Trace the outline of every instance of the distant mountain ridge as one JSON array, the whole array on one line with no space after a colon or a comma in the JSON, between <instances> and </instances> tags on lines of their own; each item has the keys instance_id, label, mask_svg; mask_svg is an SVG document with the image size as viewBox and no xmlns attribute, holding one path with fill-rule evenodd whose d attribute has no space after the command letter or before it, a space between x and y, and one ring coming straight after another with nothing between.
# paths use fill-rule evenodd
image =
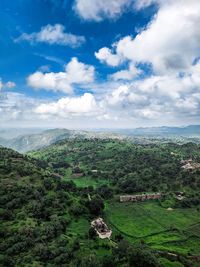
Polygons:
<instances>
[{"instance_id":1,"label":"distant mountain ridge","mask_svg":"<svg viewBox=\"0 0 200 267\"><path fill-rule=\"evenodd\" d=\"M133 142L138 143L151 143L159 141L160 143L163 138L166 141L179 141L184 143L189 142L200 142L200 125L192 125L184 127L152 127L129 129L100 129L95 131L76 130L62 129L60 128L44 130L44 131L37 129L38 130L33 129L33 133L27 134L18 135L22 130L16 131L16 137L12 138L10 137L15 135L13 133L5 139L6 131L0 129L0 145L11 148L18 151L22 153L33 150L36 150L41 148L52 144L56 142L64 139L79 138L83 139L86 138L99 138L103 139L108 138L113 138L122 139L127 138L132 139Z\"/></svg>"},{"instance_id":2,"label":"distant mountain ridge","mask_svg":"<svg viewBox=\"0 0 200 267\"><path fill-rule=\"evenodd\" d=\"M7 139L1 138L0 140L0 144L7 147L11 148L20 152L24 152L32 150L38 149L51 144L57 141L73 136L75 134L74 131L72 131L65 129L54 129L52 130L46 130L40 133L32 134L20 135L15 138Z\"/></svg>"},{"instance_id":3,"label":"distant mountain ridge","mask_svg":"<svg viewBox=\"0 0 200 267\"><path fill-rule=\"evenodd\" d=\"M113 138L117 138L117 133L116 135L110 134L112 133L107 134L102 132L97 133L95 132L91 132L75 130L62 129L56 128L58 129L52 129L46 130L40 133L23 135L18 136L15 138L8 139L2 138L0 136L0 145L10 148L22 153L33 150L36 150L54 143L61 140L65 139L76 138L82 138L80 139L87 138L106 138L110 137Z\"/></svg>"},{"instance_id":4,"label":"distant mountain ridge","mask_svg":"<svg viewBox=\"0 0 200 267\"><path fill-rule=\"evenodd\" d=\"M184 136L189 135L194 135L192 136L200 135L200 125L188 125L190 126L180 127L171 127L167 126L155 127L143 127L132 129L123 129L115 131L123 134L126 133L126 135L130 136L131 135L135 136L140 135L166 135L164 136L173 135L180 135Z\"/></svg>"}]
</instances>

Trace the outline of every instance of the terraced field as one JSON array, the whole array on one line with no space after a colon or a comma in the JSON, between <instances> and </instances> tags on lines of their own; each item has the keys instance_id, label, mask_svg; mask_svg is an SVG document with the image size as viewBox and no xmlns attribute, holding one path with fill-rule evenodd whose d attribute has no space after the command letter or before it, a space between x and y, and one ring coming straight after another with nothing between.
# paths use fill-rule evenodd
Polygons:
<instances>
[{"instance_id":1,"label":"terraced field","mask_svg":"<svg viewBox=\"0 0 200 267\"><path fill-rule=\"evenodd\" d=\"M166 250L183 254L190 253L194 255L199 255L200 251L200 214L198 210L193 208L187 209L182 209L168 210L163 208L155 201L136 203L120 203L116 201L113 201L106 204L106 217L108 222L115 232L119 232L134 243L142 240L153 248L158 249Z\"/></svg>"}]
</instances>

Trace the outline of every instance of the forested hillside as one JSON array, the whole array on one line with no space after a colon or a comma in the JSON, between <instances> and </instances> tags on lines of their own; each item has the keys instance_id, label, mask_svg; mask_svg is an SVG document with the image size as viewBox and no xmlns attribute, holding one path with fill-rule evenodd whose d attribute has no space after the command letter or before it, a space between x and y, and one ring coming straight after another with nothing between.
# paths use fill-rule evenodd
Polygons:
<instances>
[{"instance_id":1,"label":"forested hillside","mask_svg":"<svg viewBox=\"0 0 200 267\"><path fill-rule=\"evenodd\" d=\"M151 266L157 266L158 262L153 254L146 247L142 250L138 247L133 249L127 242L126 249L130 253L124 253L123 259L120 258L121 252L118 247L118 241L113 242L97 240L96 235L90 228L90 221L101 213L104 207L103 200L92 190L77 188L73 182L68 182L63 180L56 174L52 174L46 169L44 169L45 163L20 154L10 149L0 147L0 207L1 219L0 236L1 240L0 251L0 265L5 267L14 266L103 266L121 266L124 262L135 261L147 263L152 262ZM145 254L148 258L143 260ZM88 199L88 193L90 193L90 199Z\"/></svg>"},{"instance_id":2,"label":"forested hillside","mask_svg":"<svg viewBox=\"0 0 200 267\"><path fill-rule=\"evenodd\" d=\"M179 145L173 143L156 145L136 145L127 141L108 139L75 139L60 141L48 147L23 155L6 148L0 147L0 200L1 226L0 230L1 242L0 251L1 249L0 261L2 266L100 266L104 267L113 266L198 266L198 256L200 252L199 213L199 205L200 169L199 171L200 151L198 145L191 143ZM149 192L162 192L163 199L140 203L119 203L120 194L140 194ZM90 224L98 215L104 219L112 231L111 239L100 240ZM182 192L183 196L180 201L176 196L177 192ZM190 169L184 168L185 165L193 167ZM171 259L170 252L174 255Z\"/></svg>"},{"instance_id":3,"label":"forested hillside","mask_svg":"<svg viewBox=\"0 0 200 267\"><path fill-rule=\"evenodd\" d=\"M72 183L63 181L58 176L53 175L41 168L42 163L29 158L11 150L4 148L0 148L0 181L1 185L0 189L1 201L1 226L0 230L1 236L1 266L46 266L47 262L51 266L58 266L75 261L73 266L78 266L79 260L76 255L80 245L78 239L67 236L65 235L70 234L69 225L81 215L86 221L100 212L103 205L101 199L94 196L89 204L87 201L87 196ZM86 233L86 239L89 228L89 224ZM93 210L89 207L93 204Z\"/></svg>"},{"instance_id":4,"label":"forested hillside","mask_svg":"<svg viewBox=\"0 0 200 267\"><path fill-rule=\"evenodd\" d=\"M182 167L181 161L192 158L193 162L200 162L200 147L198 144L190 143L182 145L178 145L173 143L163 144L136 145L130 142L110 139L102 140L97 139L91 140L86 140L76 139L74 140L64 140L48 147L28 154L35 158L46 161L50 169L52 168L66 178L71 178L77 181L76 173L80 173L94 181L111 185L115 192L119 192L130 193L146 191L174 191L179 190L196 191L200 186L200 169L197 168L192 171L185 171Z\"/></svg>"}]
</instances>

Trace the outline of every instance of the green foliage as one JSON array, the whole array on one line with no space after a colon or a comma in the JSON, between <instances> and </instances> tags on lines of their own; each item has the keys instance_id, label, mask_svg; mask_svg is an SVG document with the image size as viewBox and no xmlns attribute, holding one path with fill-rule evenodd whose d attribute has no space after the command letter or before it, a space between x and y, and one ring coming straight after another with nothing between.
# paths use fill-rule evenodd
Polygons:
<instances>
[{"instance_id":1,"label":"green foliage","mask_svg":"<svg viewBox=\"0 0 200 267\"><path fill-rule=\"evenodd\" d=\"M89 238L94 239L97 237L97 234L94 228L95 227L90 227L89 231L88 232Z\"/></svg>"},{"instance_id":2,"label":"green foliage","mask_svg":"<svg viewBox=\"0 0 200 267\"><path fill-rule=\"evenodd\" d=\"M71 140L64 140L48 147L28 154L33 157L48 162L48 169L54 168L54 171L64 176L65 180L73 180L79 187L86 187L91 185L98 189L97 193L104 198L109 198L112 194L119 193L129 193L149 191L161 191L165 192L182 190L191 191L196 191L200 186L200 174L198 170L189 172L182 169L180 161L191 157L198 162L200 158L200 149L199 145L190 143L181 145L171 143L161 144L138 145L127 141L104 139L75 139ZM84 177L73 177L74 170L84 172ZM59 162L65 162L68 167L53 168ZM107 185L109 193L105 191L105 185Z\"/></svg>"},{"instance_id":3,"label":"green foliage","mask_svg":"<svg viewBox=\"0 0 200 267\"><path fill-rule=\"evenodd\" d=\"M141 267L141 266L146 267L158 267L159 265L159 263L155 255L153 254L148 250L146 250L142 247L137 247L139 248L132 249L130 250L129 255L129 262L130 266Z\"/></svg>"},{"instance_id":4,"label":"green foliage","mask_svg":"<svg viewBox=\"0 0 200 267\"><path fill-rule=\"evenodd\" d=\"M78 216L90 216L90 209L83 205L88 199L78 190L73 182L65 181L58 177L55 178L53 174L41 168L41 164L36 160L20 154L9 149L4 148L0 148L0 202L1 226L0 228L1 248L0 266L24 266L35 260L35 266L43 266L47 263L53 266L58 266L69 263L75 256L76 251L79 250L79 243L77 240L71 243L66 238L61 241L61 237L67 233L72 220Z\"/></svg>"},{"instance_id":5,"label":"green foliage","mask_svg":"<svg viewBox=\"0 0 200 267\"><path fill-rule=\"evenodd\" d=\"M171 252L185 254L191 253L198 256L200 252L200 231L198 230L199 226L199 211L195 208L189 208L168 210L160 206L158 202L154 201L139 203L120 203L112 200L107 203L106 208L106 218L111 228L116 232L116 236L120 233L123 237L127 239L132 243L143 241L143 243L147 244L153 248L163 250L167 250Z\"/></svg>"},{"instance_id":6,"label":"green foliage","mask_svg":"<svg viewBox=\"0 0 200 267\"><path fill-rule=\"evenodd\" d=\"M103 201L100 196L96 195L91 199L91 200L87 202L87 205L90 211L90 213L96 216L100 215L102 212L104 208L104 204Z\"/></svg>"},{"instance_id":7,"label":"green foliage","mask_svg":"<svg viewBox=\"0 0 200 267\"><path fill-rule=\"evenodd\" d=\"M187 159L192 156L197 163L200 159L200 152L199 145L190 143L183 145L171 144L137 145L127 141L104 139L73 139L64 140L43 149L23 155L8 149L0 148L0 214L1 218L0 235L1 243L0 266L67 266L71 267L76 266L158 266L157 255L155 251L171 251L187 256L187 254L198 255L199 251L199 198L200 176L199 170L187 171L183 170L180 163L181 159ZM159 202L152 201L144 203L118 203L118 194L145 192L160 191L167 193L165 198ZM108 225L113 231L114 240L101 240L94 238L90 225L91 220L100 215L103 217ZM174 191L184 191L186 197L180 201L175 199ZM143 245L133 247L130 243L142 243ZM167 210L168 207L174 207L172 211ZM154 252L148 248L154 248Z\"/></svg>"}]
</instances>

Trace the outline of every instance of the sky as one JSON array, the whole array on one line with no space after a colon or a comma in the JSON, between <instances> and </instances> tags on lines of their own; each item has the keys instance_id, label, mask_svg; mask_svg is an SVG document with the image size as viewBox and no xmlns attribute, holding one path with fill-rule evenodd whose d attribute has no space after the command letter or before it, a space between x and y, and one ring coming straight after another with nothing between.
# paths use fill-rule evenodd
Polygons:
<instances>
[{"instance_id":1,"label":"sky","mask_svg":"<svg viewBox=\"0 0 200 267\"><path fill-rule=\"evenodd\" d=\"M54 127L87 129L92 128L127 128L161 126L180 126L200 123L200 0L45 0L17 0L13 1L1 0L0 5L0 127Z\"/></svg>"}]
</instances>

